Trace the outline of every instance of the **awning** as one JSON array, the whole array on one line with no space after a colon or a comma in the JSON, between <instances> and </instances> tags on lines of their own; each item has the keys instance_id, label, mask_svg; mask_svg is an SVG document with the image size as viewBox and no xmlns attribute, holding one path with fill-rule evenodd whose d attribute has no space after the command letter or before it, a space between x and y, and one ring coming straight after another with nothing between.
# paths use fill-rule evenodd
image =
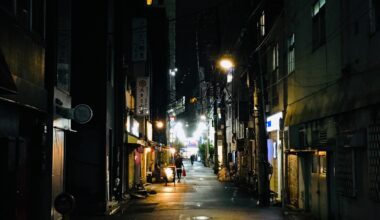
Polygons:
<instances>
[{"instance_id":1,"label":"awning","mask_svg":"<svg viewBox=\"0 0 380 220\"><path fill-rule=\"evenodd\" d=\"M129 134L128 135L128 142L126 143L131 144L137 144L139 139L136 137Z\"/></svg>"},{"instance_id":2,"label":"awning","mask_svg":"<svg viewBox=\"0 0 380 220\"><path fill-rule=\"evenodd\" d=\"M16 94L17 92L17 88L10 71L7 63L1 50L0 51L0 94Z\"/></svg>"}]
</instances>

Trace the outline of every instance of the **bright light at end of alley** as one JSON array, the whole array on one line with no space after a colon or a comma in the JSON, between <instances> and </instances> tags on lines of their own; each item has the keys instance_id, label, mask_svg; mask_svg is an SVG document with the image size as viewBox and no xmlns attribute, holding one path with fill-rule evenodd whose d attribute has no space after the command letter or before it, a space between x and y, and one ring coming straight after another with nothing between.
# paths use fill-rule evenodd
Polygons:
<instances>
[{"instance_id":1,"label":"bright light at end of alley","mask_svg":"<svg viewBox=\"0 0 380 220\"><path fill-rule=\"evenodd\" d=\"M170 151L173 155L176 151L176 149L174 148L170 148Z\"/></svg>"},{"instance_id":2,"label":"bright light at end of alley","mask_svg":"<svg viewBox=\"0 0 380 220\"><path fill-rule=\"evenodd\" d=\"M232 60L230 59L225 58L221 59L219 63L221 68L225 70L229 70L234 67L234 64Z\"/></svg>"},{"instance_id":3,"label":"bright light at end of alley","mask_svg":"<svg viewBox=\"0 0 380 220\"><path fill-rule=\"evenodd\" d=\"M164 123L161 121L157 121L156 123L156 127L159 129L163 128L164 127Z\"/></svg>"}]
</instances>

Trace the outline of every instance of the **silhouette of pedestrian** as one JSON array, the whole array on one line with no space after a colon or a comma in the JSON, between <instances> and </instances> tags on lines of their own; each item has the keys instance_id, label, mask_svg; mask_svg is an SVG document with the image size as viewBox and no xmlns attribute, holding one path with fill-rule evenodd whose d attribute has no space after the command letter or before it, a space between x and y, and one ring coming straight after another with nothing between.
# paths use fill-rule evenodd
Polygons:
<instances>
[{"instance_id":1,"label":"silhouette of pedestrian","mask_svg":"<svg viewBox=\"0 0 380 220\"><path fill-rule=\"evenodd\" d=\"M195 158L194 154L193 156L192 154L190 158L191 162L191 165L193 165Z\"/></svg>"},{"instance_id":2,"label":"silhouette of pedestrian","mask_svg":"<svg viewBox=\"0 0 380 220\"><path fill-rule=\"evenodd\" d=\"M183 163L183 159L182 158L178 153L175 160L176 173L177 172L178 183L180 182L182 174L182 167L184 167Z\"/></svg>"}]
</instances>

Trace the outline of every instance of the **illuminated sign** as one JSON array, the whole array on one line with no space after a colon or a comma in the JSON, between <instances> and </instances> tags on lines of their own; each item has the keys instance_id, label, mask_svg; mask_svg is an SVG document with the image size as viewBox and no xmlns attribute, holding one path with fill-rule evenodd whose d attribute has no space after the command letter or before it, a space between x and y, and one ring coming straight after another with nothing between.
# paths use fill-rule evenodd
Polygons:
<instances>
[{"instance_id":1,"label":"illuminated sign","mask_svg":"<svg viewBox=\"0 0 380 220\"><path fill-rule=\"evenodd\" d=\"M139 123L136 119L132 118L131 130L131 134L135 135L135 136L139 137Z\"/></svg>"},{"instance_id":2,"label":"illuminated sign","mask_svg":"<svg viewBox=\"0 0 380 220\"><path fill-rule=\"evenodd\" d=\"M153 129L152 122L151 124L148 120L146 123L147 123L147 139L150 141L154 140L153 139Z\"/></svg>"},{"instance_id":3,"label":"illuminated sign","mask_svg":"<svg viewBox=\"0 0 380 220\"><path fill-rule=\"evenodd\" d=\"M282 116L282 112L278 112L278 113L272 115L268 117L267 116L266 129L267 127L267 132L276 131L274 130L279 130L280 128L280 119L282 119L283 115Z\"/></svg>"},{"instance_id":4,"label":"illuminated sign","mask_svg":"<svg viewBox=\"0 0 380 220\"><path fill-rule=\"evenodd\" d=\"M131 116L128 116L126 122L125 127L127 132L131 132Z\"/></svg>"}]
</instances>

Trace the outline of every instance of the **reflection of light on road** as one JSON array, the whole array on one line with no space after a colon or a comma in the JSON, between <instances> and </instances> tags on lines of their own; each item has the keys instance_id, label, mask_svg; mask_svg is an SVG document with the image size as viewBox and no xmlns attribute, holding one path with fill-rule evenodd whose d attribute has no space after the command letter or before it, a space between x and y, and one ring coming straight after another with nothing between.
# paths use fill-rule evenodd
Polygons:
<instances>
[{"instance_id":1,"label":"reflection of light on road","mask_svg":"<svg viewBox=\"0 0 380 220\"><path fill-rule=\"evenodd\" d=\"M197 202L196 206L199 207L201 207L201 203Z\"/></svg>"},{"instance_id":2,"label":"reflection of light on road","mask_svg":"<svg viewBox=\"0 0 380 220\"><path fill-rule=\"evenodd\" d=\"M175 188L171 187L166 187L162 189L162 192L165 193L170 193L175 191ZM168 196L171 194L165 194L163 195L168 195Z\"/></svg>"},{"instance_id":3,"label":"reflection of light on road","mask_svg":"<svg viewBox=\"0 0 380 220\"><path fill-rule=\"evenodd\" d=\"M204 216L195 216L191 218L194 220L206 220L210 219L210 217Z\"/></svg>"},{"instance_id":4,"label":"reflection of light on road","mask_svg":"<svg viewBox=\"0 0 380 220\"><path fill-rule=\"evenodd\" d=\"M205 180L203 178L199 178L201 180Z\"/></svg>"}]
</instances>

